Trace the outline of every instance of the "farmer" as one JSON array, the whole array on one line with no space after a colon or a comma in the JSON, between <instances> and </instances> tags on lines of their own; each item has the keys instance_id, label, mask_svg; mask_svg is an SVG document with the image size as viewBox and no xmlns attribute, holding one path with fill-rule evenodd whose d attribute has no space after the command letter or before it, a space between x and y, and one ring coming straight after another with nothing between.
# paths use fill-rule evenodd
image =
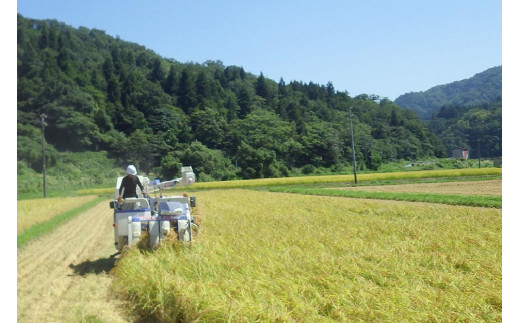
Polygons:
<instances>
[{"instance_id":1,"label":"farmer","mask_svg":"<svg viewBox=\"0 0 520 323\"><path fill-rule=\"evenodd\" d=\"M121 183L119 190L119 195L118 202L121 203L123 198L132 197L137 197L136 187L139 186L141 190L142 194L147 194L146 193L139 179L136 175L137 173L136 169L134 165L129 165L126 170L127 176L124 177Z\"/></svg>"}]
</instances>

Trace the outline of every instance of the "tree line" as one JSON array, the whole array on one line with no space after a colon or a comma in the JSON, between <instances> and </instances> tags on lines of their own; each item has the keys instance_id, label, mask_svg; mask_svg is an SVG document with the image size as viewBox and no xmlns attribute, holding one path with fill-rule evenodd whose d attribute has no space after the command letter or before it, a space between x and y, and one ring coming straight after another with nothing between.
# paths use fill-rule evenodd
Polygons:
<instances>
[{"instance_id":1,"label":"tree line","mask_svg":"<svg viewBox=\"0 0 520 323\"><path fill-rule=\"evenodd\" d=\"M317 168L339 169L352 162L349 110L352 106L356 157L359 167L376 170L386 161L447 156L447 147L412 110L403 109L388 99L366 94L350 97L347 91L336 91L331 81L325 85L298 81L270 80L262 74L254 75L237 66L226 66L220 61L192 62L182 63L170 58L164 58L143 46L107 35L104 31L82 27L76 29L54 20L35 20L18 15L17 62L18 73L17 132L19 164L41 171L41 124L39 114L44 113L48 116L45 134L50 168L59 152L103 151L120 167L133 162L142 172L152 172L168 179L177 175L181 164L192 165L201 180L219 180L287 176L297 169L305 173Z\"/></svg>"}]
</instances>

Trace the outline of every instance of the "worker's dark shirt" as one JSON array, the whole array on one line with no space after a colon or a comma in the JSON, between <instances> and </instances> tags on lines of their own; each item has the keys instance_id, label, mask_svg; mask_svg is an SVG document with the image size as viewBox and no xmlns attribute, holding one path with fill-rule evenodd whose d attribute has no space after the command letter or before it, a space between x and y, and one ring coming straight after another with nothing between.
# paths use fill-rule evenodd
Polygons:
<instances>
[{"instance_id":1,"label":"worker's dark shirt","mask_svg":"<svg viewBox=\"0 0 520 323\"><path fill-rule=\"evenodd\" d=\"M138 177L136 176L125 176L122 181L119 190L119 194L120 196L124 187L124 189L123 198L132 197L137 197L136 188L137 184L140 188L142 192L143 188L143 187Z\"/></svg>"}]
</instances>

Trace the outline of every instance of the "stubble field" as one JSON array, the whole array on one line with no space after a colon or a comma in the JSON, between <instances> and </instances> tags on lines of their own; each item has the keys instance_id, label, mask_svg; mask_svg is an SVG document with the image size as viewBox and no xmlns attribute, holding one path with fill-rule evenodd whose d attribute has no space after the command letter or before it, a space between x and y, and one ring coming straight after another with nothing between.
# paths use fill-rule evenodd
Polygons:
<instances>
[{"instance_id":1,"label":"stubble field","mask_svg":"<svg viewBox=\"0 0 520 323\"><path fill-rule=\"evenodd\" d=\"M125 304L109 292L113 277L109 273L116 259L110 256L116 252L113 246L112 212L108 207L108 200L82 213L45 234L30 241L17 249L17 322L129 322L134 320L125 315Z\"/></svg>"},{"instance_id":2,"label":"stubble field","mask_svg":"<svg viewBox=\"0 0 520 323\"><path fill-rule=\"evenodd\" d=\"M418 193L441 194L479 195L488 196L495 196L502 195L502 180L489 180L485 181L450 182L410 184L394 185L363 186L339 188L335 187L334 189L354 190L364 191L379 192Z\"/></svg>"}]
</instances>

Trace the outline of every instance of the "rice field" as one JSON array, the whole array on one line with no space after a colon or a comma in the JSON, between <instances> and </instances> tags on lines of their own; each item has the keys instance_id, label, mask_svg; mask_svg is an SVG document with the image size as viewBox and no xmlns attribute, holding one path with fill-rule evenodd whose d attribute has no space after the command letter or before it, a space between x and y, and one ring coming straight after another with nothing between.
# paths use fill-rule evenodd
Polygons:
<instances>
[{"instance_id":1,"label":"rice field","mask_svg":"<svg viewBox=\"0 0 520 323\"><path fill-rule=\"evenodd\" d=\"M328 183L354 182L354 174L348 174L346 175L305 176L299 177L269 178L245 180L236 180L220 182L200 182L194 183L191 187L194 189L208 189L231 188L241 188L271 186L300 185ZM502 168L469 168L467 169L457 169L435 170L399 172L383 173L378 173L358 174L357 177L358 182L404 179L434 178L447 177L473 176L488 175L502 175Z\"/></svg>"},{"instance_id":2,"label":"rice field","mask_svg":"<svg viewBox=\"0 0 520 323\"><path fill-rule=\"evenodd\" d=\"M19 234L33 225L47 221L62 213L73 209L95 199L96 195L87 195L89 196L69 197L65 197L47 198L24 200L17 201L17 234Z\"/></svg>"},{"instance_id":3,"label":"rice field","mask_svg":"<svg viewBox=\"0 0 520 323\"><path fill-rule=\"evenodd\" d=\"M185 190L217 189L265 187L291 185L301 185L327 183L335 183L354 182L354 175L349 174L345 175L334 175L312 176L270 178L243 180L237 180L210 182L197 182L188 187L183 187L178 189ZM469 168L467 169L458 169L436 170L417 171L382 173L358 174L356 179L360 182L388 180L403 179L410 179L431 178L471 176L502 175L502 168ZM78 190L77 194L85 195L96 194L112 194L115 188L99 188L97 189L90 189Z\"/></svg>"},{"instance_id":4,"label":"rice field","mask_svg":"<svg viewBox=\"0 0 520 323\"><path fill-rule=\"evenodd\" d=\"M148 251L131 248L113 270L115 277L113 288L132 304L134 311L143 317L163 322L179 320L207 322L234 321L276 321L291 322L374 321L395 322L438 321L501 321L502 305L502 210L494 208L482 208L423 203L352 199L324 196L313 196L228 189L197 192L197 218L201 223L201 231L192 245L162 245L158 250Z\"/></svg>"}]
</instances>

